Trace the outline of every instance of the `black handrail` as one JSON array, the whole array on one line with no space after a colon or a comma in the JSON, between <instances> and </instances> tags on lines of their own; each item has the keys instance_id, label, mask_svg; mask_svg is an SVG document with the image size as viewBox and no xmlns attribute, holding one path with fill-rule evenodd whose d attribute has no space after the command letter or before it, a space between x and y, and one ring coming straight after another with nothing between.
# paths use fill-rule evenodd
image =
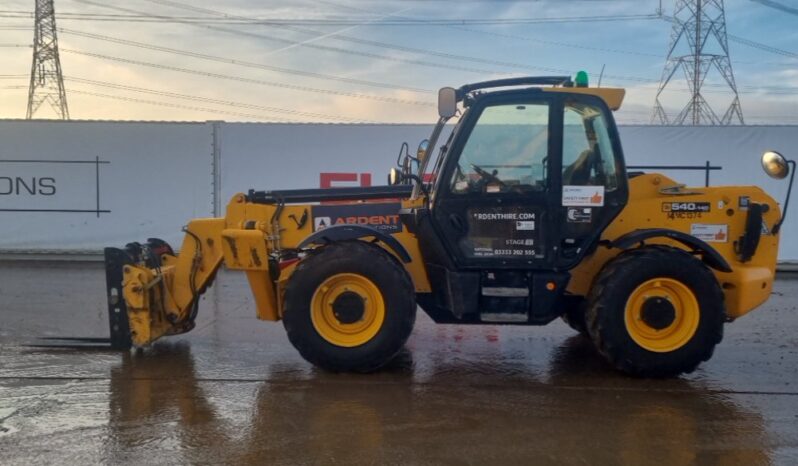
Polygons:
<instances>
[{"instance_id":1,"label":"black handrail","mask_svg":"<svg viewBox=\"0 0 798 466\"><path fill-rule=\"evenodd\" d=\"M466 94L475 90L490 88L515 86L526 85L551 86L573 86L570 76L545 76L543 77L526 77L510 78L487 81L463 85L456 92L458 100L461 100Z\"/></svg>"},{"instance_id":2,"label":"black handrail","mask_svg":"<svg viewBox=\"0 0 798 466\"><path fill-rule=\"evenodd\" d=\"M705 165L647 165L627 166L627 169L640 170L698 170L705 171L705 186L708 187L710 183L710 172L714 170L722 170L723 167L719 166L712 166L710 161L706 161Z\"/></svg>"}]
</instances>

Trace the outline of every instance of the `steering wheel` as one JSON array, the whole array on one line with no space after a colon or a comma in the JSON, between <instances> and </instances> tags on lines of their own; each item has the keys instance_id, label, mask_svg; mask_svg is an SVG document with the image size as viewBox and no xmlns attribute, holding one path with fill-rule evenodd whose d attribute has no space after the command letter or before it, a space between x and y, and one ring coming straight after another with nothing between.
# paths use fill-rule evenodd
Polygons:
<instances>
[{"instance_id":1,"label":"steering wheel","mask_svg":"<svg viewBox=\"0 0 798 466\"><path fill-rule=\"evenodd\" d=\"M509 185L508 185L494 174L489 172L475 164L470 163L470 165L475 172L484 180L488 182L493 182L500 185L503 189L509 189Z\"/></svg>"}]
</instances>

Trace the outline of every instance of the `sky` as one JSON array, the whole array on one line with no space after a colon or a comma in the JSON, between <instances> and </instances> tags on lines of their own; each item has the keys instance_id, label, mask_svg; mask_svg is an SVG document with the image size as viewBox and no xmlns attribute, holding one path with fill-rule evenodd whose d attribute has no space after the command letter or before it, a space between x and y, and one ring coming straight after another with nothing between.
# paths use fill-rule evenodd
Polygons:
<instances>
[{"instance_id":1,"label":"sky","mask_svg":"<svg viewBox=\"0 0 798 466\"><path fill-rule=\"evenodd\" d=\"M71 119L228 121L432 123L436 118L435 101L437 88L510 76L588 73L595 86L603 69L601 85L627 88L627 98L615 118L624 124L649 123L671 35L671 23L655 16L659 0L399 0L125 0L55 0L59 46ZM730 55L746 124L798 124L798 0L734 0L725 2ZM34 0L5 0L0 8L0 118L25 118L32 51L33 19L17 13L33 11ZM689 97L684 80L677 76L660 99L670 115L677 114ZM716 113L723 114L730 101L718 73L708 75L705 94ZM242 24L242 19L276 19L276 24ZM662 0L664 15L673 15L674 0ZM52 110L42 106L36 118L54 118ZM521 19L546 19L550 22L513 24ZM422 24L396 24L409 18L427 20ZM575 17L593 19L574 22Z\"/></svg>"}]
</instances>

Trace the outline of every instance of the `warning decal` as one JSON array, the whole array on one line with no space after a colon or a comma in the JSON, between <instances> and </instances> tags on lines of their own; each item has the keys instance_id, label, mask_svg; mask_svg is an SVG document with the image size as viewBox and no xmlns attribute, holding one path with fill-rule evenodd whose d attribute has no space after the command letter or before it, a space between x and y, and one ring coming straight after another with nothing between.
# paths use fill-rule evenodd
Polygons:
<instances>
[{"instance_id":1,"label":"warning decal","mask_svg":"<svg viewBox=\"0 0 798 466\"><path fill-rule=\"evenodd\" d=\"M562 201L562 206L573 206L596 207L603 206L605 193L604 186L573 186L567 185L563 186Z\"/></svg>"},{"instance_id":2,"label":"warning decal","mask_svg":"<svg viewBox=\"0 0 798 466\"><path fill-rule=\"evenodd\" d=\"M592 220L592 208L580 208L570 207L567 211L567 222L572 223L590 223Z\"/></svg>"},{"instance_id":3,"label":"warning decal","mask_svg":"<svg viewBox=\"0 0 798 466\"><path fill-rule=\"evenodd\" d=\"M724 224L691 224L691 235L706 242L726 243L728 240L728 225Z\"/></svg>"}]
</instances>

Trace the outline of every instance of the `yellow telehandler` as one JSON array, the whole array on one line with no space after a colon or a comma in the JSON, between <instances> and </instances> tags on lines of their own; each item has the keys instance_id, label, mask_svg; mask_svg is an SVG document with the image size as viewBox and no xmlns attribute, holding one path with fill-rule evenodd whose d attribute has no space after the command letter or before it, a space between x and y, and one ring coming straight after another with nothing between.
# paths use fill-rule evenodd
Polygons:
<instances>
[{"instance_id":1,"label":"yellow telehandler","mask_svg":"<svg viewBox=\"0 0 798 466\"><path fill-rule=\"evenodd\" d=\"M584 72L575 77L510 78L441 89L438 96L439 119L428 141L422 143L416 157L407 154L389 176L389 185L379 187L250 191L232 196L223 218L191 219L178 255L167 243L156 239L105 250L112 347L143 347L162 337L192 330L202 295L221 266L247 274L259 320L282 321L291 342L308 362L332 371L373 371L390 361L404 345L413 328L418 306L437 323L543 325L559 317L593 340L598 351L619 370L639 376L664 377L690 372L709 358L722 338L724 325L767 301L774 279L780 228L784 219L777 202L756 186L686 187L659 173L628 172L612 111L621 107L624 89L589 87ZM762 161L766 173L784 179L796 165L776 152L767 152Z\"/></svg>"}]
</instances>

